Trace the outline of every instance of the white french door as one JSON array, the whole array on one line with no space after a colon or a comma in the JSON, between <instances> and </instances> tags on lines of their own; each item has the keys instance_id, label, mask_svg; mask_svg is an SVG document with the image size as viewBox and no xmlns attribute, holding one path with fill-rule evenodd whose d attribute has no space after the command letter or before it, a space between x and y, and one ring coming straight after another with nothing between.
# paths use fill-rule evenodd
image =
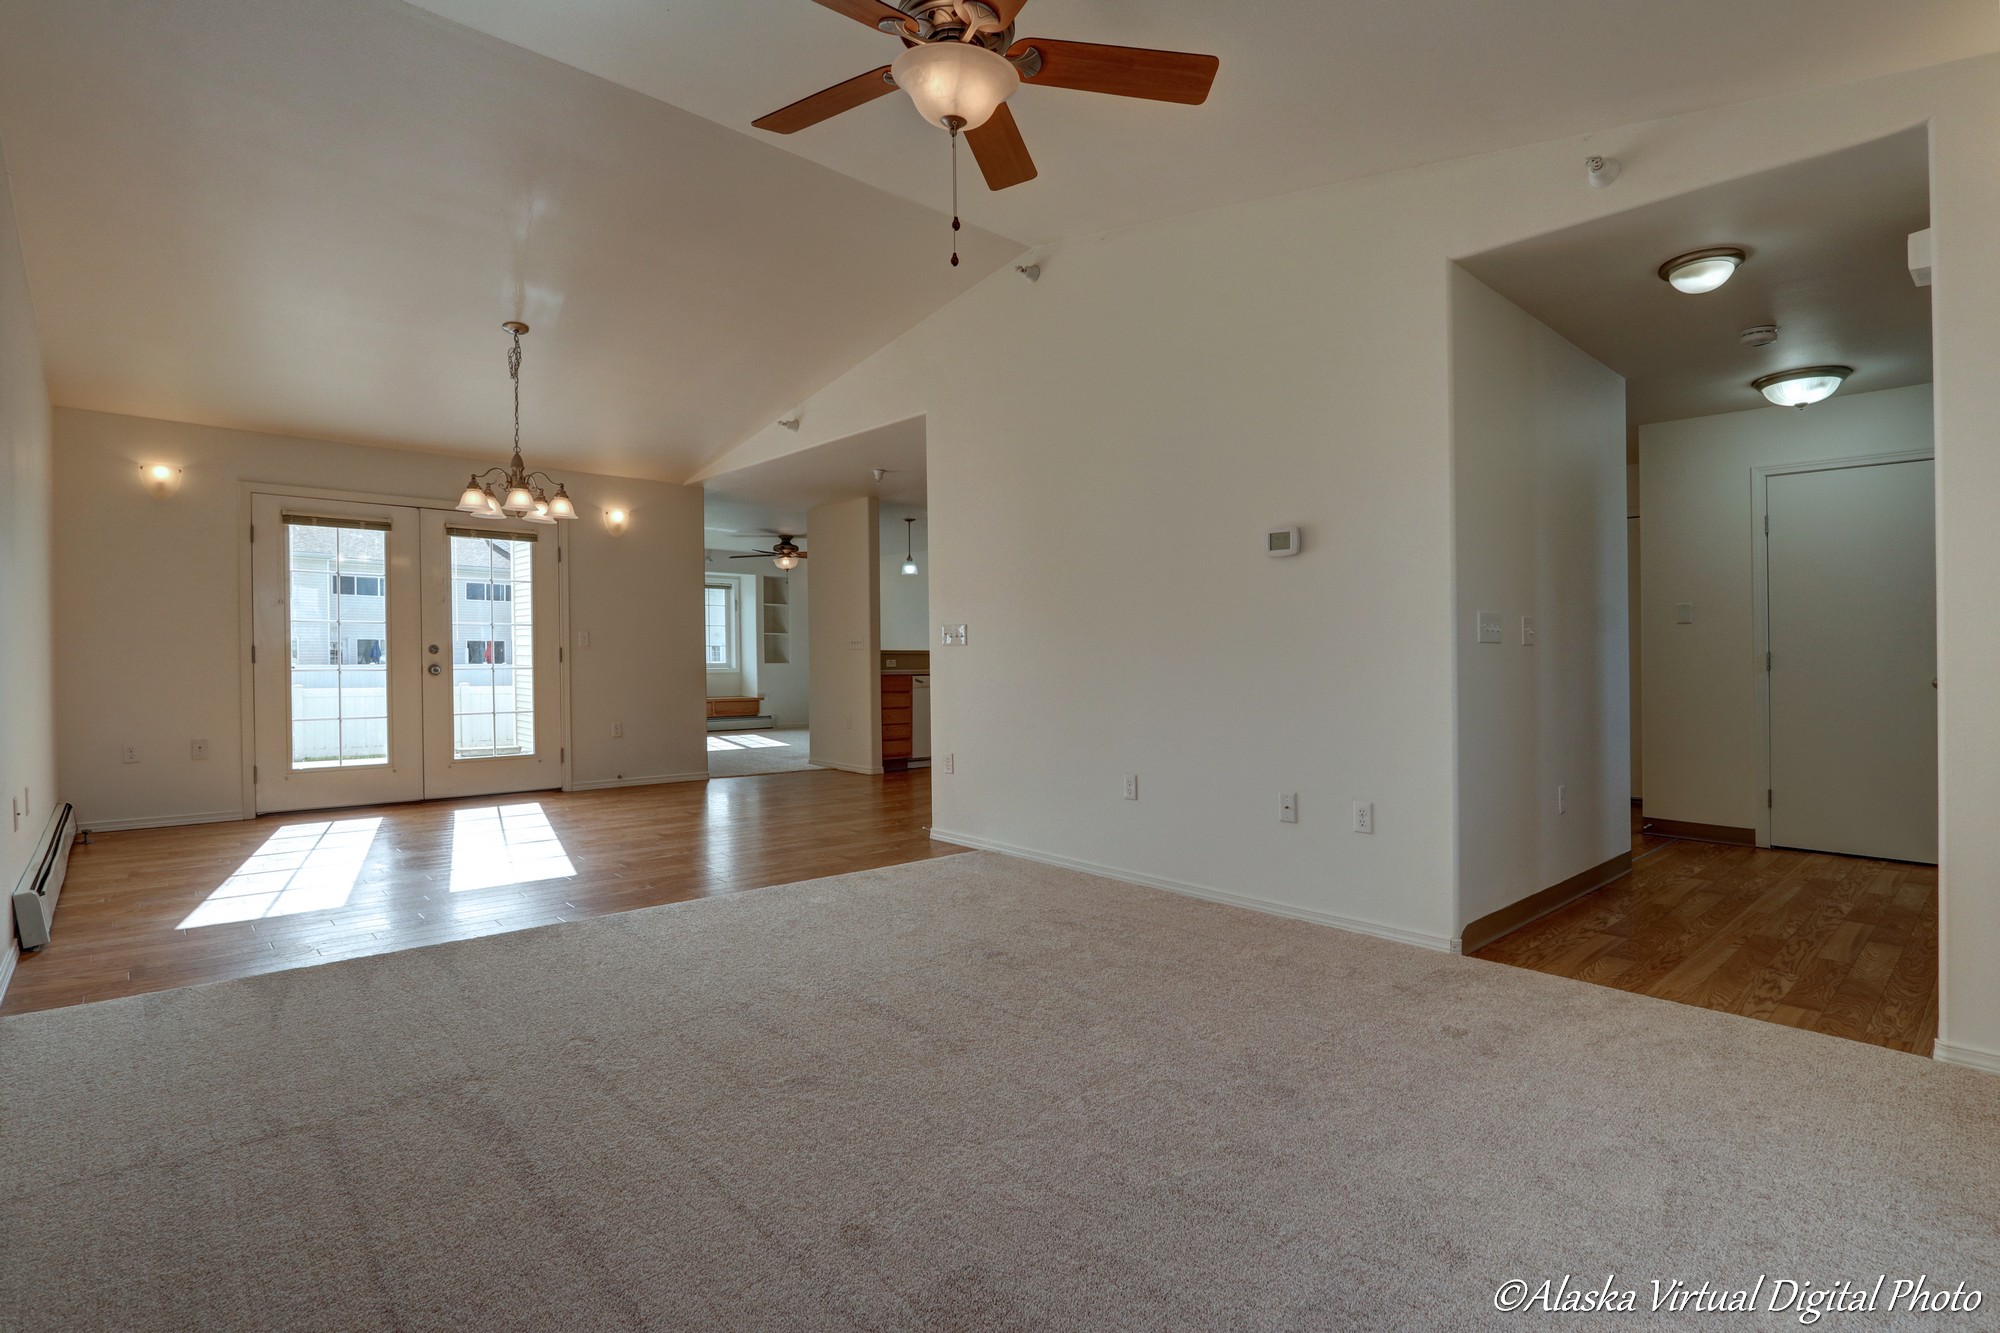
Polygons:
<instances>
[{"instance_id":1,"label":"white french door","mask_svg":"<svg viewBox=\"0 0 2000 1333\"><path fill-rule=\"evenodd\" d=\"M467 517L455 511L423 510L421 514L423 585L424 795L428 798L533 790L561 785L554 702L557 677L555 528Z\"/></svg>"},{"instance_id":2,"label":"white french door","mask_svg":"<svg viewBox=\"0 0 2000 1333\"><path fill-rule=\"evenodd\" d=\"M562 784L557 688L555 530L416 507L258 494L252 497L253 667L256 809L273 812L541 789Z\"/></svg>"}]
</instances>

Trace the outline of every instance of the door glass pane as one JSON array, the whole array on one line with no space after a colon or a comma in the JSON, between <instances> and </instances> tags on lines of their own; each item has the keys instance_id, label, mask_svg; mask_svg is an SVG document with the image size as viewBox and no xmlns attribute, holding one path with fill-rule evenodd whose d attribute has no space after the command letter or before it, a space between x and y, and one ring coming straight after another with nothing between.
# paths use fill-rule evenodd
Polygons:
<instances>
[{"instance_id":1,"label":"door glass pane","mask_svg":"<svg viewBox=\"0 0 2000 1333\"><path fill-rule=\"evenodd\" d=\"M448 535L453 632L448 647L451 656L454 757L460 759L535 754L533 650L532 542L511 540L502 534L473 536Z\"/></svg>"},{"instance_id":2,"label":"door glass pane","mask_svg":"<svg viewBox=\"0 0 2000 1333\"><path fill-rule=\"evenodd\" d=\"M386 531L286 524L293 769L378 766L389 761L387 738Z\"/></svg>"}]
</instances>

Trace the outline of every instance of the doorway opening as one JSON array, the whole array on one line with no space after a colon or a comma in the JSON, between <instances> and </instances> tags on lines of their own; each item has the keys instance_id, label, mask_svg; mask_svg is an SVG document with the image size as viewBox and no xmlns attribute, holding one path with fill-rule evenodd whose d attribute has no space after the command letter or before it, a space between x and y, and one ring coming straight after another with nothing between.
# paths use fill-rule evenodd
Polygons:
<instances>
[{"instance_id":1,"label":"doorway opening","mask_svg":"<svg viewBox=\"0 0 2000 1333\"><path fill-rule=\"evenodd\" d=\"M1928 241L1928 132L1920 128L1470 257L1454 276L1454 397L1460 611L1461 903L1465 947L1483 957L1908 1050L1930 1050L1937 994L1937 766L1929 266L1910 260ZM1784 372L1831 367L1829 395L1796 409L1762 388ZM1675 259L1704 251L1735 256L1720 285L1673 283ZM1623 384L1622 412L1604 412L1605 374Z\"/></svg>"}]
</instances>

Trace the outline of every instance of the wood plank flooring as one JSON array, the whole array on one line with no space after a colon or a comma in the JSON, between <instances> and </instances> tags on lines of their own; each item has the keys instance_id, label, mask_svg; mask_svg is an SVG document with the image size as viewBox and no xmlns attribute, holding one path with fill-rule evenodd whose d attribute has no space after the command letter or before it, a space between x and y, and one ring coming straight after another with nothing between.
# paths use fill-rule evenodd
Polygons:
<instances>
[{"instance_id":1,"label":"wood plank flooring","mask_svg":"<svg viewBox=\"0 0 2000 1333\"><path fill-rule=\"evenodd\" d=\"M929 840L930 774L923 770L880 777L816 771L569 794L552 792L267 817L242 822L98 834L73 852L50 946L21 960L0 1012L13 1014L183 986L953 854L964 849Z\"/></svg>"},{"instance_id":2,"label":"wood plank flooring","mask_svg":"<svg viewBox=\"0 0 2000 1333\"><path fill-rule=\"evenodd\" d=\"M1937 868L1805 852L1681 841L1638 832L1632 873L1477 951L1477 957L1912 1052L1929 1055L1937 1031Z\"/></svg>"}]
</instances>

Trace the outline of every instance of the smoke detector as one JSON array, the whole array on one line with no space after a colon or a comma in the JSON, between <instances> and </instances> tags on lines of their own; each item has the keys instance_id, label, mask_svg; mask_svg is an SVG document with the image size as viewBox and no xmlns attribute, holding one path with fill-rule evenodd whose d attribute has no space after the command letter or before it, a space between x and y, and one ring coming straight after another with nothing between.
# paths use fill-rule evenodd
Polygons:
<instances>
[{"instance_id":1,"label":"smoke detector","mask_svg":"<svg viewBox=\"0 0 2000 1333\"><path fill-rule=\"evenodd\" d=\"M1760 347L1769 345L1777 340L1779 331L1778 326L1771 324L1765 324L1744 329L1739 336L1741 344L1747 347Z\"/></svg>"}]
</instances>

